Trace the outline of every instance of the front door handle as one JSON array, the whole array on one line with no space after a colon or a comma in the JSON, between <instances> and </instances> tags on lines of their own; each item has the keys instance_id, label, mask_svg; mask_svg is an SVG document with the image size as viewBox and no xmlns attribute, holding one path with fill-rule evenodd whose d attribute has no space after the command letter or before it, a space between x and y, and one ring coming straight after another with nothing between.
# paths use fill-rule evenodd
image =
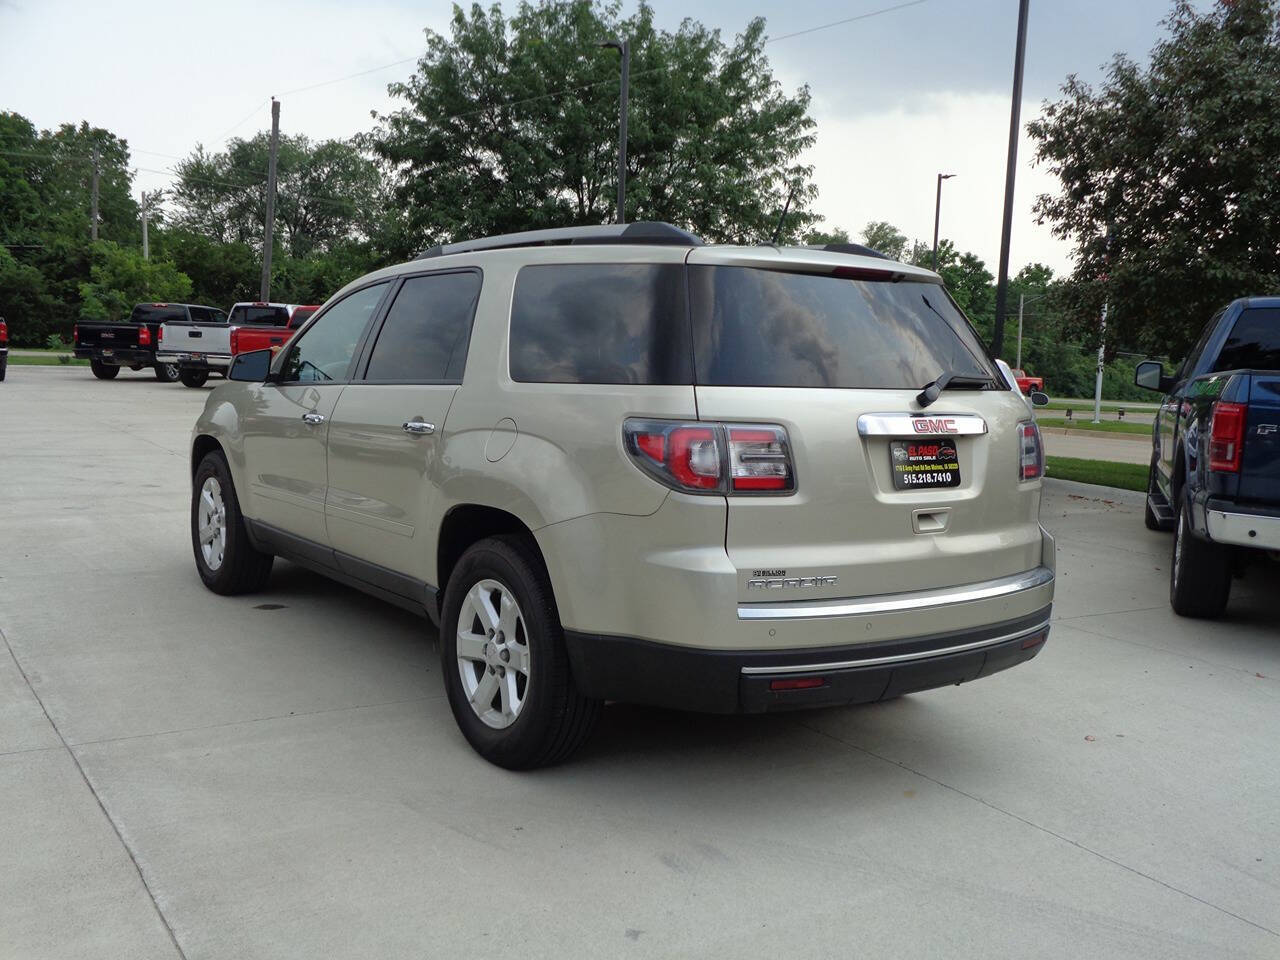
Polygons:
<instances>
[{"instance_id":1,"label":"front door handle","mask_svg":"<svg viewBox=\"0 0 1280 960\"><path fill-rule=\"evenodd\" d=\"M407 433L418 435L425 435L434 434L436 427L434 423L418 420L413 420L402 423L402 429Z\"/></svg>"},{"instance_id":2,"label":"front door handle","mask_svg":"<svg viewBox=\"0 0 1280 960\"><path fill-rule=\"evenodd\" d=\"M327 418L323 415L316 412L308 412L303 414L301 419L308 424L315 425L321 424L325 422Z\"/></svg>"}]
</instances>

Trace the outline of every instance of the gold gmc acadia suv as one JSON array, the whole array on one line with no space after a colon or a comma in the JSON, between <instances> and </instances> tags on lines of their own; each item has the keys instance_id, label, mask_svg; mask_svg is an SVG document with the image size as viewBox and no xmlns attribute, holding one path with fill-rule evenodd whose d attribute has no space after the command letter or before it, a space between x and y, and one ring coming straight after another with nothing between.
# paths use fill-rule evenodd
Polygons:
<instances>
[{"instance_id":1,"label":"gold gmc acadia suv","mask_svg":"<svg viewBox=\"0 0 1280 960\"><path fill-rule=\"evenodd\" d=\"M236 594L264 587L276 555L427 616L439 627L444 683L457 724L477 753L504 768L532 768L564 759L588 738L607 700L711 712L758 712L876 701L986 676L1036 656L1047 637L1054 589L1054 541L1038 522L1044 461L1040 436L1024 398L1011 389L937 275L853 245L806 248L715 246L668 224L636 223L524 233L436 247L414 261L369 274L343 288L278 352L241 353L207 402L193 432L191 530L199 576L215 593Z\"/></svg>"}]
</instances>

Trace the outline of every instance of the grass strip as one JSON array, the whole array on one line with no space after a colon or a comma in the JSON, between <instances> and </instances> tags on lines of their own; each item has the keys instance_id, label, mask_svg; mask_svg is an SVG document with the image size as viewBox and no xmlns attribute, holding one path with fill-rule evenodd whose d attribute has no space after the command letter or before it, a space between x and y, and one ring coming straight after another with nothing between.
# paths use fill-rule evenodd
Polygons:
<instances>
[{"instance_id":1,"label":"grass strip","mask_svg":"<svg viewBox=\"0 0 1280 960\"><path fill-rule=\"evenodd\" d=\"M1146 492L1148 479L1148 467L1144 465L1055 456L1046 456L1046 476L1053 479L1061 479Z\"/></svg>"}]
</instances>

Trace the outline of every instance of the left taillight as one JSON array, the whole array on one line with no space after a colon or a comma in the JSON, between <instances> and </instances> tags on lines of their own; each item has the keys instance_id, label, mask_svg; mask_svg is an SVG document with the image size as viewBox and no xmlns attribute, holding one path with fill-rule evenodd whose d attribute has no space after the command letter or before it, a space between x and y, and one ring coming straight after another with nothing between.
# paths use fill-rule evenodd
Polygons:
<instances>
[{"instance_id":1,"label":"left taillight","mask_svg":"<svg viewBox=\"0 0 1280 960\"><path fill-rule=\"evenodd\" d=\"M787 494L795 490L795 478L787 432L782 426L628 419L623 426L624 445L633 462L659 482L681 492L726 495L754 495Z\"/></svg>"},{"instance_id":2,"label":"left taillight","mask_svg":"<svg viewBox=\"0 0 1280 960\"><path fill-rule=\"evenodd\" d=\"M138 344L141 346L146 346L151 344L151 334L149 328L145 325L139 326L138 339Z\"/></svg>"},{"instance_id":3,"label":"left taillight","mask_svg":"<svg viewBox=\"0 0 1280 960\"><path fill-rule=\"evenodd\" d=\"M73 344L78 344L78 324L73 326Z\"/></svg>"},{"instance_id":4,"label":"left taillight","mask_svg":"<svg viewBox=\"0 0 1280 960\"><path fill-rule=\"evenodd\" d=\"M1019 481L1028 481L1040 478L1044 473L1044 461L1043 446L1038 426L1032 421L1023 421L1018 424L1017 431L1019 450Z\"/></svg>"},{"instance_id":5,"label":"left taillight","mask_svg":"<svg viewBox=\"0 0 1280 960\"><path fill-rule=\"evenodd\" d=\"M1239 473L1247 416L1247 405L1221 401L1217 401L1212 408L1209 447L1210 471Z\"/></svg>"},{"instance_id":6,"label":"left taillight","mask_svg":"<svg viewBox=\"0 0 1280 960\"><path fill-rule=\"evenodd\" d=\"M0 344L7 344L8 338L7 322L1 319L0 320Z\"/></svg>"}]
</instances>

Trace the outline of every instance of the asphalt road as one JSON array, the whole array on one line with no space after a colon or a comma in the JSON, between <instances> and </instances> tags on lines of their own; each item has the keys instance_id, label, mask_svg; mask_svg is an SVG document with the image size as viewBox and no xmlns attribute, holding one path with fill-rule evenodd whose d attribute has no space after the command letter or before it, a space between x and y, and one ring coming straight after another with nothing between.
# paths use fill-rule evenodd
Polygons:
<instances>
[{"instance_id":1,"label":"asphalt road","mask_svg":"<svg viewBox=\"0 0 1280 960\"><path fill-rule=\"evenodd\" d=\"M430 628L414 617L281 563L267 593L233 600L206 593L194 572L187 532L187 431L206 392L156 384L148 372L99 383L83 369L14 367L0 394L0 958L136 958L803 957L1272 958L1280 955L1280 596L1275 579L1241 583L1228 620L1213 625L1176 619L1167 606L1168 537L1144 531L1135 496L1052 482L1042 515L1060 539L1055 632L1039 659L993 678L874 706L784 716L714 718L612 706L597 736L574 763L528 775L508 774L477 759L456 731L442 694Z\"/></svg>"}]
</instances>

